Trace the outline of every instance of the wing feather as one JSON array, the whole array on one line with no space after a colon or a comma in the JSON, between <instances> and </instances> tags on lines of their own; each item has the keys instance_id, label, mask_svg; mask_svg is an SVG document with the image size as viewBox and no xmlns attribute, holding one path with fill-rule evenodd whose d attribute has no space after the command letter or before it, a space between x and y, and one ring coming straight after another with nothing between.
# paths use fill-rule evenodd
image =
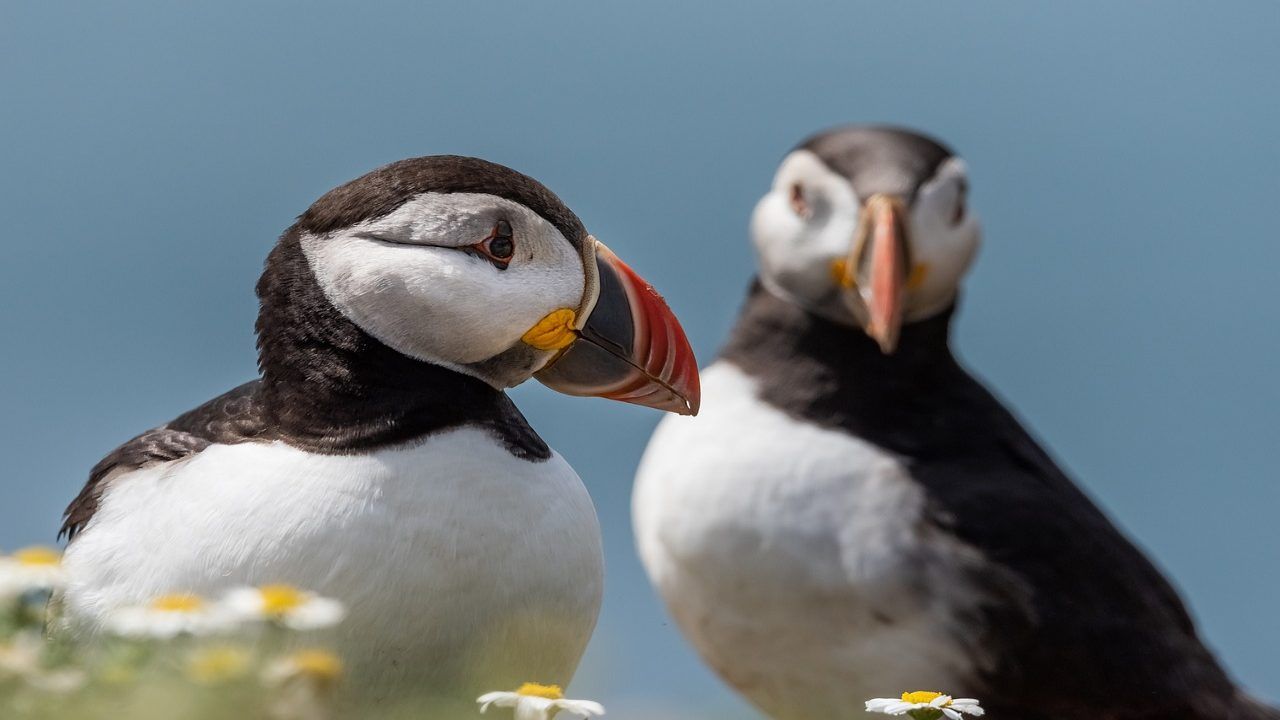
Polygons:
<instances>
[{"instance_id":1,"label":"wing feather","mask_svg":"<svg viewBox=\"0 0 1280 720\"><path fill-rule=\"evenodd\" d=\"M180 416L171 422L138 435L114 450L92 468L87 483L65 511L59 536L73 540L91 521L100 505L103 494L114 479L133 471L160 463L172 462L193 456L214 443L233 444L260 438L267 427L261 407L255 400L255 393L260 381L251 381Z\"/></svg>"}]
</instances>

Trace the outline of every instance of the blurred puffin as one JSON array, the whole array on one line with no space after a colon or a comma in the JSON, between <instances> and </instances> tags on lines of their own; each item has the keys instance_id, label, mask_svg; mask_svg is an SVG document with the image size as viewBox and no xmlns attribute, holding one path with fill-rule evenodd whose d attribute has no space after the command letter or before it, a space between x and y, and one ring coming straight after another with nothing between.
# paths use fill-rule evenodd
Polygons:
<instances>
[{"instance_id":1,"label":"blurred puffin","mask_svg":"<svg viewBox=\"0 0 1280 720\"><path fill-rule=\"evenodd\" d=\"M643 564L686 636L720 676L777 720L866 717L861 700L920 688L979 698L993 719L1280 718L1240 692L1197 636L1192 621L1171 585L1054 463L1009 411L958 363L947 342L959 284L979 245L979 223L966 207L966 166L948 148L920 134L888 127L846 127L817 134L787 155L750 223L761 270L725 349L703 374L704 412L695 420L664 419L644 455L634 496L634 521Z\"/></svg>"},{"instance_id":2,"label":"blurred puffin","mask_svg":"<svg viewBox=\"0 0 1280 720\"><path fill-rule=\"evenodd\" d=\"M64 599L72 619L93 629L116 608L172 593L209 594L237 584L287 583L341 600L348 609L337 643L360 692L382 696L431 689L463 698L529 681L565 684L574 671L596 621L602 590L602 541L593 505L576 472L538 436L503 391L532 377L568 394L603 396L679 413L694 413L698 403L697 367L682 329L659 295L585 230L578 217L542 184L508 168L471 157L433 156L395 162L324 194L280 237L257 287L260 377L125 443L92 468L88 483L67 510L62 532L72 538L64 560L72 580Z\"/></svg>"}]
</instances>

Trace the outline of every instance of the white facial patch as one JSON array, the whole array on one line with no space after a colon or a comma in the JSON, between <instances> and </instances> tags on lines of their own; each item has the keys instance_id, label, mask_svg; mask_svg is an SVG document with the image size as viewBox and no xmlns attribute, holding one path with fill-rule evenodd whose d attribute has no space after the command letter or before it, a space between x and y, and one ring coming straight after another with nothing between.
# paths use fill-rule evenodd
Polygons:
<instances>
[{"instance_id":1,"label":"white facial patch","mask_svg":"<svg viewBox=\"0 0 1280 720\"><path fill-rule=\"evenodd\" d=\"M864 322L848 315L833 278L832 262L849 256L855 242L862 202L847 179L830 169L810 150L797 150L783 159L769 192L759 201L752 216L751 233L758 256L762 282L774 293L839 322ZM963 206L966 172L963 160L953 157L940 164L933 177L919 188L907 220L912 268L904 303L904 320L921 320L941 311L953 303L959 284L976 253L981 236L977 218L965 208L957 221L957 208Z\"/></svg>"},{"instance_id":2,"label":"white facial patch","mask_svg":"<svg viewBox=\"0 0 1280 720\"><path fill-rule=\"evenodd\" d=\"M758 202L752 217L751 234L758 256L762 279L771 290L811 308L819 308L823 300L835 292L831 272L831 261L848 254L858 226L859 200L847 180L830 169L809 150L797 150L786 157L776 174L771 190ZM796 198L801 202L802 211L797 211Z\"/></svg>"},{"instance_id":3,"label":"white facial patch","mask_svg":"<svg viewBox=\"0 0 1280 720\"><path fill-rule=\"evenodd\" d=\"M386 216L321 236L303 236L302 248L326 297L347 317L375 338L405 355L466 372L461 366L489 359L516 345L524 333L554 309L580 307L584 290L584 273L580 254L552 224L521 204L492 195L467 193L426 193L413 198ZM510 223L515 248L507 269L500 269L489 260L465 249L491 236L498 221Z\"/></svg>"},{"instance_id":4,"label":"white facial patch","mask_svg":"<svg viewBox=\"0 0 1280 720\"><path fill-rule=\"evenodd\" d=\"M909 289L905 311L905 320L920 320L940 312L953 302L962 278L976 255L980 242L980 226L977 216L965 207L966 167L961 159L952 157L940 165L934 176L920 187L913 204L909 223L911 259L913 266L922 266L914 275L920 280Z\"/></svg>"}]
</instances>

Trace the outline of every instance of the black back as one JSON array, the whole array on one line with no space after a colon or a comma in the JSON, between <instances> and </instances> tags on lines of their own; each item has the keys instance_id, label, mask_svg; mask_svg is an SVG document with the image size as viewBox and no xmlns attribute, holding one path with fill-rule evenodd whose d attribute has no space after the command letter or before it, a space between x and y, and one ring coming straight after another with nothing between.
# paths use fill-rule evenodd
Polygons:
<instances>
[{"instance_id":1,"label":"black back","mask_svg":"<svg viewBox=\"0 0 1280 720\"><path fill-rule=\"evenodd\" d=\"M987 562L975 569L974 583L994 598L970 629L983 649L996 651L997 665L989 670L981 697L992 718L1079 720L1098 718L1280 718L1280 714L1245 701L1198 637L1180 598L1160 573L1054 463L1005 408L956 361L947 344L952 311L903 328L898 351L886 356L862 331L826 321L768 293L756 283L722 356L758 380L762 398L798 420L858 436L903 458L912 478L926 490L928 523L980 551Z\"/></svg>"}]
</instances>

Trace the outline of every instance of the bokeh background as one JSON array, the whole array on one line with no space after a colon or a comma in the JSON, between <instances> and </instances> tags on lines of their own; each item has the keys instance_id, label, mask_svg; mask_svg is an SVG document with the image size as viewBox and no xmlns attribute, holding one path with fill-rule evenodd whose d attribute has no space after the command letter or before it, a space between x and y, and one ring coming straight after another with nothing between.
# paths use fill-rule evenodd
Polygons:
<instances>
[{"instance_id":1,"label":"bokeh background","mask_svg":"<svg viewBox=\"0 0 1280 720\"><path fill-rule=\"evenodd\" d=\"M783 154L810 131L849 121L900 122L935 133L961 151L972 170L972 207L984 218L986 245L966 290L956 338L963 357L1016 408L1074 474L1177 581L1210 641L1237 677L1265 697L1280 699L1275 647L1280 639L1276 451L1280 419L1277 198L1280 188L1279 4L1167 2L971 3L488 2L436 4L413 2L26 3L0 3L0 549L53 540L61 512L94 462L121 441L255 375L253 283L273 239L315 198L333 186L395 158L437 153L473 154L513 166L548 183L605 240L666 293L705 363L715 356L754 268L746 238L747 216ZM605 531L609 571L605 613L573 692L602 700L620 717L750 716L689 651L655 599L634 556L629 517L630 477L658 415L642 408L559 396L531 383L514 394L535 427L578 468L596 499Z\"/></svg>"}]
</instances>

